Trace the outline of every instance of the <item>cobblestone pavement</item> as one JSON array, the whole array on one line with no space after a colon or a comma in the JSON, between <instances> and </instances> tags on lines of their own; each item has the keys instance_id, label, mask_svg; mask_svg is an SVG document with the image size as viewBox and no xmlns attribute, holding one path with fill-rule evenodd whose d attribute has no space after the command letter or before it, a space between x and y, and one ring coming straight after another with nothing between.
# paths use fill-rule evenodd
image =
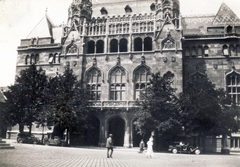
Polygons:
<instances>
[{"instance_id":1,"label":"cobblestone pavement","mask_svg":"<svg viewBox=\"0 0 240 167\"><path fill-rule=\"evenodd\" d=\"M106 148L83 148L63 147L47 146L27 144L19 144L15 143L15 149L9 150L0 150L0 167L173 167L187 167L185 166L197 167L201 166L208 167L240 167L240 153L232 153L229 155L211 154L213 155L193 155L183 154L161 153L154 153L154 158L146 158L144 153L140 154L137 149L130 149L116 148L113 154L113 158L106 158Z\"/></svg>"}]
</instances>

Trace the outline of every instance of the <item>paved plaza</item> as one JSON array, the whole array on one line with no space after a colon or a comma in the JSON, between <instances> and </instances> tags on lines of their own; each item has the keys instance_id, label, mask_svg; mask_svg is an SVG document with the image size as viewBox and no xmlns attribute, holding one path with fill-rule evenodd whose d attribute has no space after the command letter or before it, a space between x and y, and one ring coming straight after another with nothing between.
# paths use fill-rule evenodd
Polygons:
<instances>
[{"instance_id":1,"label":"paved plaza","mask_svg":"<svg viewBox=\"0 0 240 167\"><path fill-rule=\"evenodd\" d=\"M49 146L26 144L22 144L12 143L15 147L15 149L9 150L0 150L0 167L184 167L188 166L195 167L203 166L206 167L240 167L240 153L231 153L230 155L212 154L191 155L185 154L159 153L154 153L154 158L146 158L144 154L137 153L138 149L136 148L129 149L121 148L115 148L113 155L113 158L106 158L106 148L83 148L63 147Z\"/></svg>"}]
</instances>

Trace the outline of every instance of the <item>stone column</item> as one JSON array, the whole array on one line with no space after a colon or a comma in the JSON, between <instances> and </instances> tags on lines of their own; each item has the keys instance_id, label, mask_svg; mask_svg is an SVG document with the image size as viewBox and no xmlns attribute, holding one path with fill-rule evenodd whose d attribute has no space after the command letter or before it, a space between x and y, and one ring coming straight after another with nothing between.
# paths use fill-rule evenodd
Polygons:
<instances>
[{"instance_id":1,"label":"stone column","mask_svg":"<svg viewBox=\"0 0 240 167\"><path fill-rule=\"evenodd\" d=\"M98 146L104 147L106 144L106 140L105 142L106 138L105 134L106 130L106 123L105 118L103 115L100 119L100 123L99 134L99 139Z\"/></svg>"},{"instance_id":2,"label":"stone column","mask_svg":"<svg viewBox=\"0 0 240 167\"><path fill-rule=\"evenodd\" d=\"M131 135L130 132L131 125L130 127L130 122L127 118L126 120L125 127L124 142L124 147L130 147L128 148L132 147L132 145L130 139L131 139L130 136Z\"/></svg>"}]
</instances>

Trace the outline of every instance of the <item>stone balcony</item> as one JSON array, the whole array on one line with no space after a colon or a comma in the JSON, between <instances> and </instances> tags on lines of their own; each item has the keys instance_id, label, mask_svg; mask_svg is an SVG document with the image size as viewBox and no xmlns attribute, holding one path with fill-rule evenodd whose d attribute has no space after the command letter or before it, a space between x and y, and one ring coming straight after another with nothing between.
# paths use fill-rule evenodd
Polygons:
<instances>
[{"instance_id":1,"label":"stone balcony","mask_svg":"<svg viewBox=\"0 0 240 167\"><path fill-rule=\"evenodd\" d=\"M138 103L140 102L136 101L116 101L111 100L107 101L89 101L89 107L98 108L104 109L105 108L116 108L114 109L121 108L126 108L128 110L130 108L134 108L138 107Z\"/></svg>"},{"instance_id":2,"label":"stone balcony","mask_svg":"<svg viewBox=\"0 0 240 167\"><path fill-rule=\"evenodd\" d=\"M18 46L18 49L16 50L24 50L35 49L39 49L54 48L60 48L61 46L61 44L59 43L54 43L52 44L37 45L33 45L23 46Z\"/></svg>"}]
</instances>

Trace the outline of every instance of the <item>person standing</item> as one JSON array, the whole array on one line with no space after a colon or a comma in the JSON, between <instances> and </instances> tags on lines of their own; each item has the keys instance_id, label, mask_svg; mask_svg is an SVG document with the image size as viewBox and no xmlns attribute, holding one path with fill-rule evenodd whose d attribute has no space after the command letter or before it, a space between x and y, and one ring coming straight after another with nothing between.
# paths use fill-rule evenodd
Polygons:
<instances>
[{"instance_id":1,"label":"person standing","mask_svg":"<svg viewBox=\"0 0 240 167\"><path fill-rule=\"evenodd\" d=\"M148 142L147 143L147 151L146 156L148 159L148 157L152 158L153 154L153 139L154 138L150 137Z\"/></svg>"},{"instance_id":2,"label":"person standing","mask_svg":"<svg viewBox=\"0 0 240 167\"><path fill-rule=\"evenodd\" d=\"M113 138L112 140L113 135L111 134L109 134L109 138L108 136L106 143L107 151L107 158L112 158L113 150ZM110 150L110 154L109 156L109 152Z\"/></svg>"},{"instance_id":3,"label":"person standing","mask_svg":"<svg viewBox=\"0 0 240 167\"><path fill-rule=\"evenodd\" d=\"M138 153L143 153L145 145L143 139L142 139L139 145L140 149L140 152Z\"/></svg>"}]
</instances>

